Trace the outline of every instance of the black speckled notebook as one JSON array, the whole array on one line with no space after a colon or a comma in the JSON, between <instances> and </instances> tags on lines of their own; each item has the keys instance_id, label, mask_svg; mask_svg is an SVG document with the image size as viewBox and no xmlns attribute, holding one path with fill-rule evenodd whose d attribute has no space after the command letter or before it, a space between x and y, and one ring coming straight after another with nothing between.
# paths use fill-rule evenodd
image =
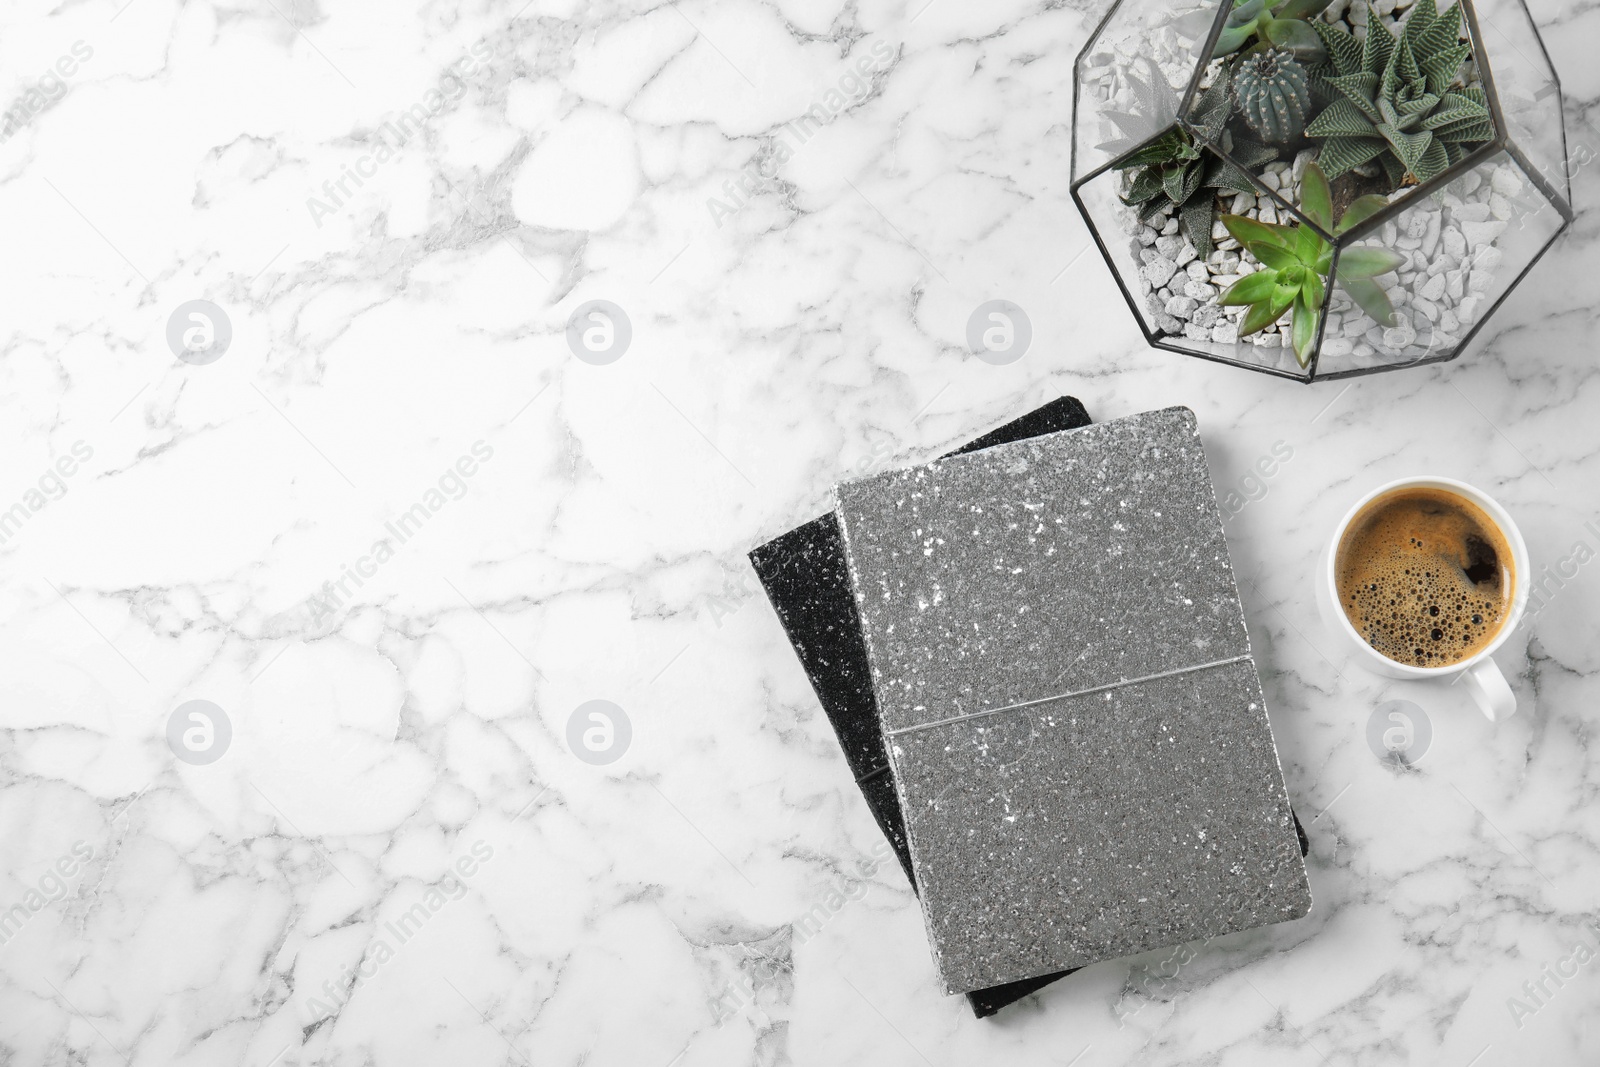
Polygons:
<instances>
[{"instance_id":1,"label":"black speckled notebook","mask_svg":"<svg viewBox=\"0 0 1600 1067\"><path fill-rule=\"evenodd\" d=\"M756 548L748 555L834 730L868 807L894 850L911 885L916 888L902 814L877 715L870 670L836 516L829 512ZM1088 426L1091 419L1077 398L1061 397L982 436L949 455L960 454L1042 434ZM976 1016L988 1017L1072 971L1058 971L966 994ZM1303 831L1299 834L1302 853L1308 848Z\"/></svg>"},{"instance_id":2,"label":"black speckled notebook","mask_svg":"<svg viewBox=\"0 0 1600 1067\"><path fill-rule=\"evenodd\" d=\"M870 671L836 517L831 511L754 549L748 556L835 730L848 763L871 810L915 889L903 819L877 716ZM1089 425L1092 420L1076 397L1061 397L974 440L950 455L968 452L1019 439ZM1056 972L967 994L976 1016L985 1018L1070 972Z\"/></svg>"}]
</instances>

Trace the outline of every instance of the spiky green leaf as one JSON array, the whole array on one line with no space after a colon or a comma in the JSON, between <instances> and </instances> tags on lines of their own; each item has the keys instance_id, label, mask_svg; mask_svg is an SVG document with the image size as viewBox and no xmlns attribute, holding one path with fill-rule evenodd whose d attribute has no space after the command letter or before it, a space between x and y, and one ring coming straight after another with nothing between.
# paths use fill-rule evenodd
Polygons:
<instances>
[{"instance_id":1,"label":"spiky green leaf","mask_svg":"<svg viewBox=\"0 0 1600 1067\"><path fill-rule=\"evenodd\" d=\"M1331 191L1325 174L1317 163L1310 163L1305 169L1301 182L1301 208L1307 217L1325 230L1331 232L1333 228Z\"/></svg>"},{"instance_id":2,"label":"spiky green leaf","mask_svg":"<svg viewBox=\"0 0 1600 1067\"><path fill-rule=\"evenodd\" d=\"M1308 271L1302 285L1302 293L1309 307L1320 310L1324 302L1326 284L1322 276L1314 271Z\"/></svg>"},{"instance_id":3,"label":"spiky green leaf","mask_svg":"<svg viewBox=\"0 0 1600 1067\"><path fill-rule=\"evenodd\" d=\"M1214 165L1214 170L1208 174L1205 184L1209 187L1229 190L1255 195L1256 189L1246 174L1237 167L1218 158Z\"/></svg>"},{"instance_id":4,"label":"spiky green leaf","mask_svg":"<svg viewBox=\"0 0 1600 1067\"><path fill-rule=\"evenodd\" d=\"M1231 141L1231 145L1226 150L1230 158L1237 164L1252 171L1258 171L1265 163L1278 158L1278 148L1235 136Z\"/></svg>"},{"instance_id":5,"label":"spiky green leaf","mask_svg":"<svg viewBox=\"0 0 1600 1067\"><path fill-rule=\"evenodd\" d=\"M1362 69L1362 44L1354 35L1320 20L1312 23L1313 28L1322 41L1335 72L1340 75L1359 73Z\"/></svg>"},{"instance_id":6,"label":"spiky green leaf","mask_svg":"<svg viewBox=\"0 0 1600 1067\"><path fill-rule=\"evenodd\" d=\"M1280 308L1276 313L1272 310L1270 301L1263 300L1259 302L1251 304L1240 325L1239 336L1244 337L1259 331L1275 322L1282 312Z\"/></svg>"},{"instance_id":7,"label":"spiky green leaf","mask_svg":"<svg viewBox=\"0 0 1600 1067\"><path fill-rule=\"evenodd\" d=\"M1114 169L1125 170L1133 167L1172 162L1178 159L1189 146L1187 136L1175 127L1163 134L1158 138L1141 147L1113 164Z\"/></svg>"},{"instance_id":8,"label":"spiky green leaf","mask_svg":"<svg viewBox=\"0 0 1600 1067\"><path fill-rule=\"evenodd\" d=\"M1339 284L1374 322L1386 327L1396 325L1396 316L1391 302L1383 288L1371 279L1346 278L1341 275Z\"/></svg>"},{"instance_id":9,"label":"spiky green leaf","mask_svg":"<svg viewBox=\"0 0 1600 1067\"><path fill-rule=\"evenodd\" d=\"M1160 171L1154 167L1141 170L1134 175L1127 194L1123 198L1124 203L1132 205L1144 203L1162 192L1162 181Z\"/></svg>"},{"instance_id":10,"label":"spiky green leaf","mask_svg":"<svg viewBox=\"0 0 1600 1067\"><path fill-rule=\"evenodd\" d=\"M1271 270L1261 270L1244 276L1228 288L1219 299L1219 303L1224 306L1248 305L1268 299L1276 284L1276 273Z\"/></svg>"},{"instance_id":11,"label":"spiky green leaf","mask_svg":"<svg viewBox=\"0 0 1600 1067\"><path fill-rule=\"evenodd\" d=\"M1432 53L1424 53L1418 61L1428 89L1436 93L1441 93L1447 89L1456 76L1463 62L1471 53L1471 45L1461 44Z\"/></svg>"},{"instance_id":12,"label":"spiky green leaf","mask_svg":"<svg viewBox=\"0 0 1600 1067\"><path fill-rule=\"evenodd\" d=\"M1231 68L1225 65L1219 71L1214 83L1200 93L1191 109L1191 119L1202 139L1214 143L1221 138L1232 109L1230 92L1231 82Z\"/></svg>"},{"instance_id":13,"label":"spiky green leaf","mask_svg":"<svg viewBox=\"0 0 1600 1067\"><path fill-rule=\"evenodd\" d=\"M1309 23L1300 20L1284 19L1265 19L1260 29L1261 36L1273 46L1291 51L1300 59L1310 62L1319 62L1327 55L1321 39Z\"/></svg>"},{"instance_id":14,"label":"spiky green leaf","mask_svg":"<svg viewBox=\"0 0 1600 1067\"><path fill-rule=\"evenodd\" d=\"M1345 233L1379 212L1389 205L1385 197L1375 194L1369 194L1358 198L1349 205L1339 222L1336 234Z\"/></svg>"},{"instance_id":15,"label":"spiky green leaf","mask_svg":"<svg viewBox=\"0 0 1600 1067\"><path fill-rule=\"evenodd\" d=\"M1380 137L1335 137L1325 140L1318 159L1330 181L1334 180L1356 167L1384 154L1387 149L1387 142Z\"/></svg>"},{"instance_id":16,"label":"spiky green leaf","mask_svg":"<svg viewBox=\"0 0 1600 1067\"><path fill-rule=\"evenodd\" d=\"M1377 158L1384 168L1386 178L1390 186L1397 189L1404 184L1408 176L1407 168L1391 150L1382 152Z\"/></svg>"},{"instance_id":17,"label":"spiky green leaf","mask_svg":"<svg viewBox=\"0 0 1600 1067\"><path fill-rule=\"evenodd\" d=\"M1486 119L1475 125L1453 127L1435 132L1435 136L1441 141L1451 145L1475 144L1490 140L1494 135L1494 126L1492 120Z\"/></svg>"},{"instance_id":18,"label":"spiky green leaf","mask_svg":"<svg viewBox=\"0 0 1600 1067\"><path fill-rule=\"evenodd\" d=\"M1369 279L1396 270L1406 262L1406 257L1396 251L1387 248L1362 246L1341 250L1339 257L1337 272L1341 284L1353 279Z\"/></svg>"},{"instance_id":19,"label":"spiky green leaf","mask_svg":"<svg viewBox=\"0 0 1600 1067\"><path fill-rule=\"evenodd\" d=\"M1301 287L1298 282L1292 285L1286 285L1281 280L1274 289L1268 303L1269 309L1275 320L1281 316L1292 307L1300 292Z\"/></svg>"},{"instance_id":20,"label":"spiky green leaf","mask_svg":"<svg viewBox=\"0 0 1600 1067\"><path fill-rule=\"evenodd\" d=\"M1414 83L1422 79L1422 72L1414 53L1408 42L1402 39L1397 45L1386 70L1386 77L1392 77L1396 83ZM1385 91L1393 92L1392 87Z\"/></svg>"},{"instance_id":21,"label":"spiky green leaf","mask_svg":"<svg viewBox=\"0 0 1600 1067\"><path fill-rule=\"evenodd\" d=\"M1402 39L1411 42L1416 40L1418 36L1436 21L1438 17L1437 9L1432 0L1420 0L1412 6L1402 29Z\"/></svg>"},{"instance_id":22,"label":"spiky green leaf","mask_svg":"<svg viewBox=\"0 0 1600 1067\"><path fill-rule=\"evenodd\" d=\"M1139 207L1139 217L1141 222L1148 222L1162 212L1163 208L1169 207L1171 202L1162 194L1147 201Z\"/></svg>"},{"instance_id":23,"label":"spiky green leaf","mask_svg":"<svg viewBox=\"0 0 1600 1067\"><path fill-rule=\"evenodd\" d=\"M1363 45L1361 69L1373 73L1381 72L1387 66L1396 46L1396 40L1383 22L1368 5L1369 17L1367 24L1367 32Z\"/></svg>"},{"instance_id":24,"label":"spiky green leaf","mask_svg":"<svg viewBox=\"0 0 1600 1067\"><path fill-rule=\"evenodd\" d=\"M1479 123L1490 117L1488 109L1483 105L1462 94L1452 92L1445 94L1438 99L1437 106L1421 123L1421 128L1435 131L1458 124L1466 125Z\"/></svg>"},{"instance_id":25,"label":"spiky green leaf","mask_svg":"<svg viewBox=\"0 0 1600 1067\"><path fill-rule=\"evenodd\" d=\"M1246 243L1245 248L1261 263L1276 271L1285 271L1300 265L1300 259L1296 252L1280 245L1261 241Z\"/></svg>"},{"instance_id":26,"label":"spiky green leaf","mask_svg":"<svg viewBox=\"0 0 1600 1067\"><path fill-rule=\"evenodd\" d=\"M1458 4L1452 4L1446 12L1428 17L1430 13L1426 8L1432 8L1431 0L1423 0L1414 6L1405 26L1404 35L1414 52L1420 57L1440 53L1457 47L1460 39L1460 22L1461 12Z\"/></svg>"},{"instance_id":27,"label":"spiky green leaf","mask_svg":"<svg viewBox=\"0 0 1600 1067\"><path fill-rule=\"evenodd\" d=\"M1176 167L1170 167L1162 172L1163 190L1167 199L1176 205L1183 203L1186 198L1184 190L1185 181L1188 174L1188 168Z\"/></svg>"},{"instance_id":28,"label":"spiky green leaf","mask_svg":"<svg viewBox=\"0 0 1600 1067\"><path fill-rule=\"evenodd\" d=\"M1405 167L1406 171L1419 177L1418 170L1428 149L1435 142L1432 133L1428 131L1410 133L1386 123L1379 125L1378 129L1390 146L1395 155Z\"/></svg>"},{"instance_id":29,"label":"spiky green leaf","mask_svg":"<svg viewBox=\"0 0 1600 1067\"><path fill-rule=\"evenodd\" d=\"M1309 364L1312 346L1315 340L1320 313L1316 310L1309 307L1301 300L1296 303L1291 333L1293 349L1301 367L1305 367Z\"/></svg>"},{"instance_id":30,"label":"spiky green leaf","mask_svg":"<svg viewBox=\"0 0 1600 1067\"><path fill-rule=\"evenodd\" d=\"M1238 51L1254 33L1255 27L1252 22L1241 26L1227 25L1220 33L1213 53L1214 57L1223 57Z\"/></svg>"},{"instance_id":31,"label":"spiky green leaf","mask_svg":"<svg viewBox=\"0 0 1600 1067\"><path fill-rule=\"evenodd\" d=\"M1212 233L1216 199L1208 192L1191 199L1180 208L1180 231L1186 236L1202 258L1210 255L1214 248Z\"/></svg>"},{"instance_id":32,"label":"spiky green leaf","mask_svg":"<svg viewBox=\"0 0 1600 1067\"><path fill-rule=\"evenodd\" d=\"M1450 156L1443 142L1435 138L1424 153L1417 167L1412 168L1412 172L1419 182L1428 182L1447 170L1451 162Z\"/></svg>"},{"instance_id":33,"label":"spiky green leaf","mask_svg":"<svg viewBox=\"0 0 1600 1067\"><path fill-rule=\"evenodd\" d=\"M1329 5L1332 0L1283 0L1271 13L1273 17L1281 20L1288 19L1308 19L1323 12Z\"/></svg>"},{"instance_id":34,"label":"spiky green leaf","mask_svg":"<svg viewBox=\"0 0 1600 1067\"><path fill-rule=\"evenodd\" d=\"M1230 235L1241 244L1246 246L1257 243L1276 246L1285 250L1289 248L1293 232L1290 227L1274 224L1263 223L1255 219L1233 214L1226 214L1221 217Z\"/></svg>"},{"instance_id":35,"label":"spiky green leaf","mask_svg":"<svg viewBox=\"0 0 1600 1067\"><path fill-rule=\"evenodd\" d=\"M1302 224L1297 227L1297 238L1295 248L1295 254L1302 264L1314 264L1321 255L1327 244L1311 226Z\"/></svg>"},{"instance_id":36,"label":"spiky green leaf","mask_svg":"<svg viewBox=\"0 0 1600 1067\"><path fill-rule=\"evenodd\" d=\"M1404 129L1423 128L1420 121L1433 112L1441 101L1441 96L1431 93L1423 93L1396 103L1395 113Z\"/></svg>"},{"instance_id":37,"label":"spiky green leaf","mask_svg":"<svg viewBox=\"0 0 1600 1067\"><path fill-rule=\"evenodd\" d=\"M1348 93L1346 86L1335 84L1335 89L1346 94L1344 98L1335 100L1312 120L1306 130L1308 136L1316 137L1373 135L1376 123L1383 120L1377 107L1369 101L1352 98ZM1360 94L1360 85L1353 81L1347 81L1348 90ZM1336 83L1341 79L1329 79Z\"/></svg>"}]
</instances>

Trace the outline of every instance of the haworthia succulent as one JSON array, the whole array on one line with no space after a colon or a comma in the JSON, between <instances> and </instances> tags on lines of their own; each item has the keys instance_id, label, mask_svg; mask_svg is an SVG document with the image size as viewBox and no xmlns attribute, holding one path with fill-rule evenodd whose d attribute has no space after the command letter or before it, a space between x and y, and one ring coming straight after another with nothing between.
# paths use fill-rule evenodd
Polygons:
<instances>
[{"instance_id":1,"label":"haworthia succulent","mask_svg":"<svg viewBox=\"0 0 1600 1067\"><path fill-rule=\"evenodd\" d=\"M1370 7L1365 42L1338 27L1320 21L1314 25L1326 48L1328 62L1316 71L1336 97L1305 129L1306 135L1323 141L1318 161L1330 180L1373 160L1380 162L1392 186L1429 181L1466 156L1473 146L1494 137L1493 122L1482 90L1456 84L1472 46L1461 40L1460 9L1456 4L1440 15L1434 0L1418 0L1399 35L1392 32Z\"/></svg>"}]
</instances>

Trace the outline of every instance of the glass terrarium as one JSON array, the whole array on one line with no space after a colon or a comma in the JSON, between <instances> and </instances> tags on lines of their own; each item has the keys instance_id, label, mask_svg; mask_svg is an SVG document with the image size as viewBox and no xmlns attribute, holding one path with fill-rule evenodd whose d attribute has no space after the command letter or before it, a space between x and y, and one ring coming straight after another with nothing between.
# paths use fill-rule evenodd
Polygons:
<instances>
[{"instance_id":1,"label":"glass terrarium","mask_svg":"<svg viewBox=\"0 0 1600 1067\"><path fill-rule=\"evenodd\" d=\"M1452 359L1466 345L1572 218L1559 82L1523 0L1353 0L1118 0L1079 55L1075 68L1071 193L1148 340L1154 346L1307 381L1336 378Z\"/></svg>"}]
</instances>

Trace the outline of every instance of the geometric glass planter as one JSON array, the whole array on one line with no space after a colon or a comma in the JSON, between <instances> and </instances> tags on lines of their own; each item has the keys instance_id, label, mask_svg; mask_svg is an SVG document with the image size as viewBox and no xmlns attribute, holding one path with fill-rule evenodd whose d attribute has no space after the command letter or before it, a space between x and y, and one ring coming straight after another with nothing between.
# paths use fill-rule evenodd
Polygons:
<instances>
[{"instance_id":1,"label":"geometric glass planter","mask_svg":"<svg viewBox=\"0 0 1600 1067\"><path fill-rule=\"evenodd\" d=\"M1075 63L1071 194L1147 340L1155 347L1309 382L1445 361L1458 355L1573 217L1559 81L1523 0L1465 0L1437 9L1433 0L1385 0L1369 9L1363 0L1277 0L1116 0ZM1292 111L1288 133L1247 109L1249 90L1240 72L1248 64L1252 75L1299 66L1311 91L1274 90L1278 118ZM1243 277L1265 270L1284 284L1314 273L1281 316L1253 331L1278 308L1230 304L1229 292ZM1265 224L1292 246L1325 250L1299 274L1284 273L1278 251L1237 240L1224 217ZM1336 104L1348 112L1353 106L1396 134L1336 140L1312 134L1337 125L1324 111ZM1308 166L1333 175L1330 210L1318 212ZM1341 79L1334 56L1362 70ZM1343 230L1333 224L1351 204L1360 203ZM1373 157L1343 170L1340 163L1365 155Z\"/></svg>"}]
</instances>

